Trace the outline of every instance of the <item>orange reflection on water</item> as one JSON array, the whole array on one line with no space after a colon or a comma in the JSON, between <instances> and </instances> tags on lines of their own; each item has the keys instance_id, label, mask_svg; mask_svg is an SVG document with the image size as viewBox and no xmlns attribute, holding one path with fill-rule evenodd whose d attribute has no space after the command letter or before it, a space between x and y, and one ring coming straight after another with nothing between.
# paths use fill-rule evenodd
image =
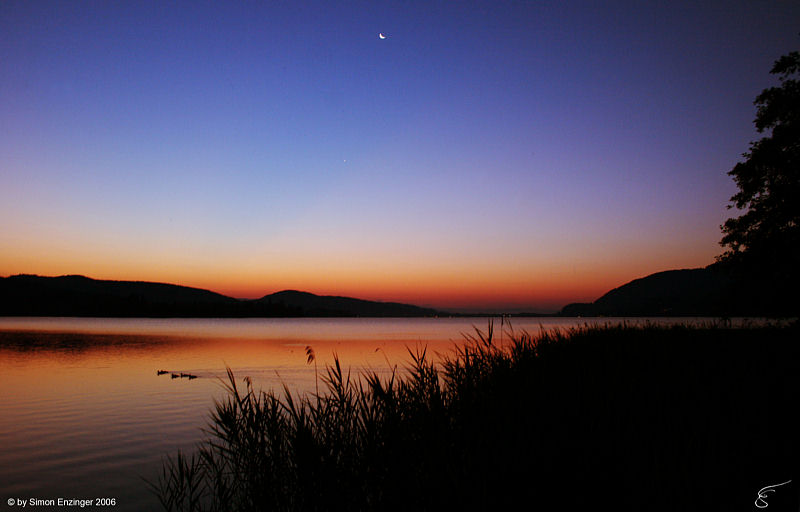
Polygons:
<instances>
[{"instance_id":1,"label":"orange reflection on water","mask_svg":"<svg viewBox=\"0 0 800 512\"><path fill-rule=\"evenodd\" d=\"M435 358L437 353L450 352L454 344L451 338L455 332L440 322L418 330L398 327L403 321L357 321L312 319L294 321L140 320L97 319L21 319L11 325L16 330L0 332L0 363L6 370L0 378L8 398L22 402L67 394L78 396L97 390L110 393L139 388L142 397L150 390L149 382L156 378L156 370L167 370L168 374L158 377L157 381L173 381L169 373L187 373L217 383L226 377L226 368L231 368L237 377L250 376L259 387L281 389L285 383L295 391L308 391L316 388L317 376L324 375L326 365L333 365L335 356L354 376L365 370L384 372L395 366L401 369L410 361L409 350L427 349L429 358ZM315 358L313 362L308 362L307 347L312 348Z\"/></svg>"},{"instance_id":2,"label":"orange reflection on water","mask_svg":"<svg viewBox=\"0 0 800 512\"><path fill-rule=\"evenodd\" d=\"M356 333L355 339L325 336L307 337L289 335L232 337L221 331L213 337L167 334L98 334L90 323L82 324L83 333L33 330L0 331L0 388L5 393L0 405L0 479L8 495L47 497L109 495L126 504L120 510L155 509L159 505L140 477L155 479L163 456L181 450L188 453L205 435L201 429L208 425L215 399L225 398L226 367L232 368L241 386L241 377L251 377L257 389L272 389L282 394L284 384L295 393L325 389L321 376L336 354L355 378L365 368L388 374L390 364L402 367L409 359L405 345L415 346L417 339L368 339ZM306 346L312 346L317 360L309 364L307 360ZM444 349L452 343L441 339L428 345ZM171 372L195 375L199 378L172 377ZM157 370L168 370L167 374L157 376ZM108 329L114 330L109 323L100 322Z\"/></svg>"}]
</instances>

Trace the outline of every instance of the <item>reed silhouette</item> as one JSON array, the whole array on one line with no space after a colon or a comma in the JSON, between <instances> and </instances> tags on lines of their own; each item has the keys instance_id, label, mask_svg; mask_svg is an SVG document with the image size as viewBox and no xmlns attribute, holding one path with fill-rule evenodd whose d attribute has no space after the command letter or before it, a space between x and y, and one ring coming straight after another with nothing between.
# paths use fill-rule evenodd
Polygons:
<instances>
[{"instance_id":1,"label":"reed silhouette","mask_svg":"<svg viewBox=\"0 0 800 512\"><path fill-rule=\"evenodd\" d=\"M242 388L229 368L226 399L215 404L207 439L194 454L167 458L158 481L151 483L166 510L502 510L520 506L544 510L575 510L607 505L616 510L750 510L763 487L798 478L800 423L794 410L800 401L800 351L797 326L752 328L604 326L533 334L509 331L502 346L495 343L491 323L487 332L477 331L438 362L432 361L425 348L410 350L410 365L383 378L370 370L353 379L336 358L324 371L325 392L310 396L256 391L247 377ZM797 489L779 488L767 499L797 501Z\"/></svg>"}]
</instances>

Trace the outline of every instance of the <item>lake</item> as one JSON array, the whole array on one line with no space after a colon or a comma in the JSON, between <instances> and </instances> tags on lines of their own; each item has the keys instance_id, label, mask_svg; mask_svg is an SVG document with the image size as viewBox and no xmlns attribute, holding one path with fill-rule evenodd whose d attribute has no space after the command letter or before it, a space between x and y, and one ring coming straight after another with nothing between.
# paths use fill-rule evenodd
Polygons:
<instances>
[{"instance_id":1,"label":"lake","mask_svg":"<svg viewBox=\"0 0 800 512\"><path fill-rule=\"evenodd\" d=\"M388 374L392 366L403 367L410 359L406 348L427 347L429 354L448 353L477 327L485 331L489 318L333 319L104 319L82 318L0 318L0 499L115 499L114 510L156 510L160 505L143 480L156 480L164 455L173 455L179 450L189 453L202 438L215 400L226 396L221 383L229 366L238 379L249 375L258 389L281 389L284 384L294 393L313 392L316 386L325 387L318 378L336 354L354 376L366 368ZM626 319L513 318L510 323L515 331L574 327L590 323L618 323ZM650 321L658 323L701 322L712 319L627 319L632 323ZM496 341L508 340L508 320L503 320L504 334L500 336L500 318L494 320ZM307 363L306 346L314 348L317 366ZM197 379L172 378L172 372L196 375ZM157 375L157 369L171 373Z\"/></svg>"}]
</instances>

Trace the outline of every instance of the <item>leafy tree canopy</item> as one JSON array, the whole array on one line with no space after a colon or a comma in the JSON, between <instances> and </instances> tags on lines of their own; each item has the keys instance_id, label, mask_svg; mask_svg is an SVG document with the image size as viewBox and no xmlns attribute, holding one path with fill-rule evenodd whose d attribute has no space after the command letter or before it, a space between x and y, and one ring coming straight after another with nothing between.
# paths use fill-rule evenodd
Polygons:
<instances>
[{"instance_id":1,"label":"leafy tree canopy","mask_svg":"<svg viewBox=\"0 0 800 512\"><path fill-rule=\"evenodd\" d=\"M756 98L757 114L754 122L758 132L769 134L759 140L751 143L749 152L744 154L745 161L739 163L729 172L740 190L732 198L730 208L734 206L744 212L741 216L728 219L721 227L724 235L720 244L728 249L717 259L724 262L739 262L771 272L776 278L788 272L793 276L797 275L795 268L800 262L800 171L800 68L800 52L795 51L783 56L775 62L771 72L779 77L780 85L763 90Z\"/></svg>"}]
</instances>

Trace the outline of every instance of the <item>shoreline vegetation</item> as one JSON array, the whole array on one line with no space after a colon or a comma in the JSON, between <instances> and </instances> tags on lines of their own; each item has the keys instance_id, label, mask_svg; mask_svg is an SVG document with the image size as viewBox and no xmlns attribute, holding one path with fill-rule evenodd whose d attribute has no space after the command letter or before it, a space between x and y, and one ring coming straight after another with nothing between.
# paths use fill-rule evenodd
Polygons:
<instances>
[{"instance_id":1,"label":"shoreline vegetation","mask_svg":"<svg viewBox=\"0 0 800 512\"><path fill-rule=\"evenodd\" d=\"M488 331L465 336L465 342L434 361L425 349L410 351L410 365L385 377L369 371L358 377L346 372L338 360L321 372L320 393L297 396L284 387L283 393L256 391L248 377L241 381L228 371L227 398L215 404L205 441L192 456L179 453L166 459L159 480L149 483L167 510L507 510L521 506L535 510L578 510L607 505L616 510L751 510L763 487L793 480L767 496L772 510L782 510L787 501L797 508L800 471L800 422L795 411L800 400L800 350L797 321L790 324L731 328L725 323L703 326L609 325L530 333L505 330L500 336L489 322Z\"/></svg>"}]
</instances>

